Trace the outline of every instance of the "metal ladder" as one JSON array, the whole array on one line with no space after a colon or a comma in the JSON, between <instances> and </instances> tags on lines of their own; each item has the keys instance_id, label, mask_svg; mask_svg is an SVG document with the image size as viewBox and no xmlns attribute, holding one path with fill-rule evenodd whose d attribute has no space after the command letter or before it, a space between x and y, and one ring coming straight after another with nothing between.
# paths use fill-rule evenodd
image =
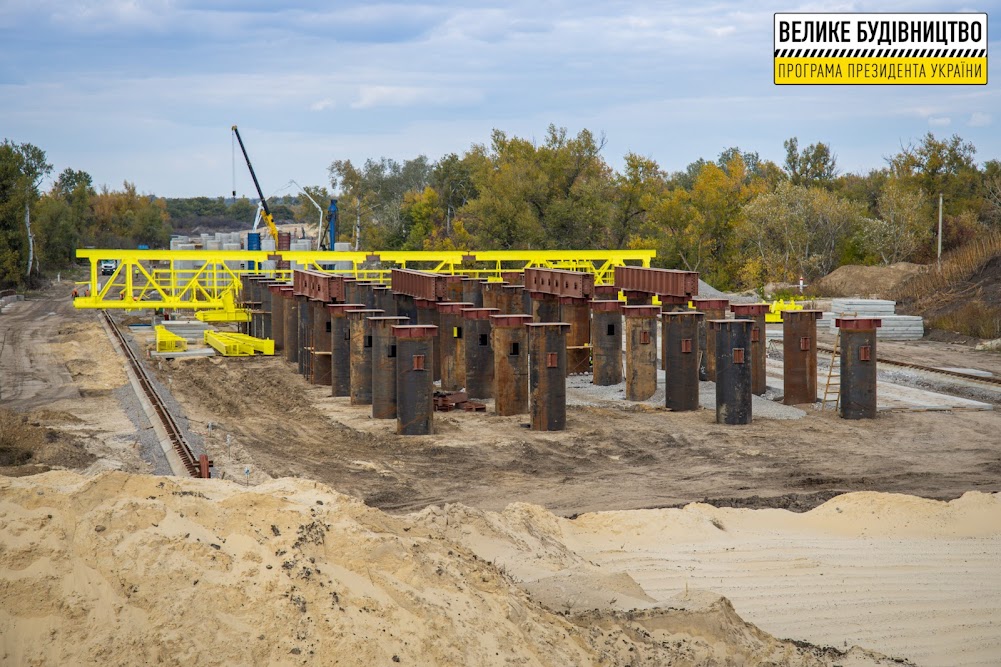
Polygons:
<instances>
[{"instance_id":1,"label":"metal ladder","mask_svg":"<svg viewBox=\"0 0 1001 667\"><path fill-rule=\"evenodd\" d=\"M824 391L824 396L820 406L821 410L824 410L828 403L833 401L833 408L836 413L838 411L840 396L840 379L841 375L840 358L840 329L837 329L826 380Z\"/></svg>"}]
</instances>

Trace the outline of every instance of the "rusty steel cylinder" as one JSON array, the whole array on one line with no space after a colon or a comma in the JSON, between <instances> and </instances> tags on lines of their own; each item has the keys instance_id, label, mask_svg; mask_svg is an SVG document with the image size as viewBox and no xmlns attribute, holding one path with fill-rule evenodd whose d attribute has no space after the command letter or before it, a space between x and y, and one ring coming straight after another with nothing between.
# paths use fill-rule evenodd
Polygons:
<instances>
[{"instance_id":1,"label":"rusty steel cylinder","mask_svg":"<svg viewBox=\"0 0 1001 667\"><path fill-rule=\"evenodd\" d=\"M692 303L695 309L704 313L705 318L702 331L700 331L700 350L704 351L700 365L700 380L716 381L715 350L715 337L708 332L708 321L725 319L729 304L728 299L705 298L697 299L693 298Z\"/></svg>"},{"instance_id":2,"label":"rusty steel cylinder","mask_svg":"<svg viewBox=\"0 0 1001 667\"><path fill-rule=\"evenodd\" d=\"M537 323L556 322L560 322L560 299L558 296L544 293L531 292L533 321Z\"/></svg>"},{"instance_id":3,"label":"rusty steel cylinder","mask_svg":"<svg viewBox=\"0 0 1001 667\"><path fill-rule=\"evenodd\" d=\"M276 353L281 349L275 337L273 329L273 311L278 299L273 290L275 283L269 281L262 292L264 313L264 327L265 337L274 341Z\"/></svg>"},{"instance_id":4,"label":"rusty steel cylinder","mask_svg":"<svg viewBox=\"0 0 1001 667\"><path fill-rule=\"evenodd\" d=\"M374 308L383 310L387 316L396 316L396 302L393 294L390 288L384 285L377 285L373 287L374 301Z\"/></svg>"},{"instance_id":5,"label":"rusty steel cylinder","mask_svg":"<svg viewBox=\"0 0 1001 667\"><path fill-rule=\"evenodd\" d=\"M310 316L311 312L310 303L308 297L303 294L295 296L298 314L298 328L299 354L297 360L298 373L308 378L311 366L311 352L312 328Z\"/></svg>"},{"instance_id":6,"label":"rusty steel cylinder","mask_svg":"<svg viewBox=\"0 0 1001 667\"><path fill-rule=\"evenodd\" d=\"M466 308L461 311L465 321L463 347L465 359L465 390L469 398L486 399L493 397L494 361L490 338L491 326L490 315L499 314L496 308Z\"/></svg>"},{"instance_id":7,"label":"rusty steel cylinder","mask_svg":"<svg viewBox=\"0 0 1001 667\"><path fill-rule=\"evenodd\" d=\"M877 415L877 359L876 354L877 330L881 325L881 320L876 318L839 318L834 322L840 330L840 378L839 415L845 419L874 419Z\"/></svg>"},{"instance_id":8,"label":"rusty steel cylinder","mask_svg":"<svg viewBox=\"0 0 1001 667\"><path fill-rule=\"evenodd\" d=\"M298 305L296 298L289 287L287 292L283 294L285 321L285 359L290 362L298 364L299 348L299 328Z\"/></svg>"},{"instance_id":9,"label":"rusty steel cylinder","mask_svg":"<svg viewBox=\"0 0 1001 667\"><path fill-rule=\"evenodd\" d=\"M397 342L392 327L408 324L407 318L396 316L378 316L368 318L372 339L372 418L377 419L395 419L397 415Z\"/></svg>"},{"instance_id":10,"label":"rusty steel cylinder","mask_svg":"<svg viewBox=\"0 0 1001 667\"><path fill-rule=\"evenodd\" d=\"M272 337L275 343L275 352L284 351L284 299L281 291L283 284L277 283L268 288L271 293L272 309L271 323L272 331Z\"/></svg>"},{"instance_id":11,"label":"rusty steel cylinder","mask_svg":"<svg viewBox=\"0 0 1001 667\"><path fill-rule=\"evenodd\" d=\"M475 304L473 307L483 307L483 299L482 284L480 280L473 278L465 278L461 281L462 293L461 301Z\"/></svg>"},{"instance_id":12,"label":"rusty steel cylinder","mask_svg":"<svg viewBox=\"0 0 1001 667\"><path fill-rule=\"evenodd\" d=\"M433 326L438 327L440 322L439 312L437 308L437 302L423 299L416 299L417 312L418 316L416 324ZM434 382L441 380L440 347L440 336L435 336L432 342L432 351L431 368Z\"/></svg>"},{"instance_id":13,"label":"rusty steel cylinder","mask_svg":"<svg viewBox=\"0 0 1001 667\"><path fill-rule=\"evenodd\" d=\"M823 312L818 310L801 310L799 311L782 311L783 325L783 378L784 392L783 403L788 405L811 404L817 402L817 365L816 322Z\"/></svg>"},{"instance_id":14,"label":"rusty steel cylinder","mask_svg":"<svg viewBox=\"0 0 1001 667\"><path fill-rule=\"evenodd\" d=\"M699 409L699 354L698 339L699 323L704 317L703 313L692 311L674 311L661 313L665 360L665 406L672 411L692 411Z\"/></svg>"},{"instance_id":15,"label":"rusty steel cylinder","mask_svg":"<svg viewBox=\"0 0 1001 667\"><path fill-rule=\"evenodd\" d=\"M465 324L461 310L474 307L471 303L459 302L437 302L436 306L439 312L439 324L441 384L442 391L460 391L465 385L465 361L463 339Z\"/></svg>"},{"instance_id":16,"label":"rusty steel cylinder","mask_svg":"<svg viewBox=\"0 0 1001 667\"><path fill-rule=\"evenodd\" d=\"M731 304L731 310L737 319L747 319L753 322L750 337L750 346L752 381L752 394L763 395L767 389L766 382L766 316L770 308L769 303L756 303L754 304Z\"/></svg>"},{"instance_id":17,"label":"rusty steel cylinder","mask_svg":"<svg viewBox=\"0 0 1001 667\"><path fill-rule=\"evenodd\" d=\"M501 309L503 313L512 314L526 314L523 307L523 299L524 287L520 285L505 284L502 289Z\"/></svg>"},{"instance_id":18,"label":"rusty steel cylinder","mask_svg":"<svg viewBox=\"0 0 1001 667\"><path fill-rule=\"evenodd\" d=\"M591 318L592 384L599 386L608 386L619 384L623 380L622 365L622 317L620 303L616 300L595 300L590 302Z\"/></svg>"},{"instance_id":19,"label":"rusty steel cylinder","mask_svg":"<svg viewBox=\"0 0 1001 667\"><path fill-rule=\"evenodd\" d=\"M529 356L527 324L531 322L531 315L494 314L490 316L493 354L494 360L494 379L495 411L498 415L507 416L527 413L529 405L528 389L529 375L528 360Z\"/></svg>"},{"instance_id":20,"label":"rusty steel cylinder","mask_svg":"<svg viewBox=\"0 0 1001 667\"><path fill-rule=\"evenodd\" d=\"M350 329L350 405L372 405L372 337L371 326L368 318L382 315L384 311L373 309L347 310Z\"/></svg>"},{"instance_id":21,"label":"rusty steel cylinder","mask_svg":"<svg viewBox=\"0 0 1001 667\"><path fill-rule=\"evenodd\" d=\"M312 329L312 371L309 379L312 384L330 386L331 338L331 319L327 304L321 301L310 300L312 311L311 317Z\"/></svg>"},{"instance_id":22,"label":"rusty steel cylinder","mask_svg":"<svg viewBox=\"0 0 1001 667\"><path fill-rule=\"evenodd\" d=\"M483 297L483 307L492 308L496 308L499 312L503 313L507 312L503 307L503 288L506 283L500 282L482 281L481 286Z\"/></svg>"},{"instance_id":23,"label":"rusty steel cylinder","mask_svg":"<svg viewBox=\"0 0 1001 667\"><path fill-rule=\"evenodd\" d=\"M360 310L364 308L363 304L345 303L347 304L328 304L327 308L331 318L331 332L330 336L331 358L331 396L342 397L350 396L350 324L348 319L347 312L353 310Z\"/></svg>"},{"instance_id":24,"label":"rusty steel cylinder","mask_svg":"<svg viewBox=\"0 0 1001 667\"><path fill-rule=\"evenodd\" d=\"M570 324L570 328L567 334L567 374L584 374L591 372L590 361L590 336L591 330L589 304L587 299L571 297L560 297L560 320Z\"/></svg>"},{"instance_id":25,"label":"rusty steel cylinder","mask_svg":"<svg viewBox=\"0 0 1001 667\"><path fill-rule=\"evenodd\" d=\"M662 294L657 296L661 302L661 312L665 313L681 311L686 311L688 301L687 297L680 297L672 295L664 295ZM666 370L666 361L667 357L666 344L666 338L662 335L660 341L660 370Z\"/></svg>"},{"instance_id":26,"label":"rusty steel cylinder","mask_svg":"<svg viewBox=\"0 0 1001 667\"><path fill-rule=\"evenodd\" d=\"M558 431L566 429L566 333L569 328L569 323L542 323L535 322L525 325L528 330L530 395L530 406L531 428L538 431Z\"/></svg>"},{"instance_id":27,"label":"rusty steel cylinder","mask_svg":"<svg viewBox=\"0 0 1001 667\"><path fill-rule=\"evenodd\" d=\"M406 294L394 293L394 300L396 304L395 311L395 315L407 317L412 322L418 322L418 312L416 300L414 297Z\"/></svg>"},{"instance_id":28,"label":"rusty steel cylinder","mask_svg":"<svg viewBox=\"0 0 1001 667\"><path fill-rule=\"evenodd\" d=\"M645 401L655 394L657 383L657 319L660 307L649 305L622 306L625 325L626 353L625 367L626 385L625 396L628 401Z\"/></svg>"},{"instance_id":29,"label":"rusty steel cylinder","mask_svg":"<svg viewBox=\"0 0 1001 667\"><path fill-rule=\"evenodd\" d=\"M741 319L727 320L710 320L710 334L714 337L717 373L716 388L716 422L720 424L735 425L750 425L752 418L751 366L749 357L750 335L753 322Z\"/></svg>"},{"instance_id":30,"label":"rusty steel cylinder","mask_svg":"<svg viewBox=\"0 0 1001 667\"><path fill-rule=\"evenodd\" d=\"M437 334L436 327L430 326L413 325L393 327L397 350L397 433L401 435L427 435L433 433L433 385L430 369L427 365L431 351L431 341Z\"/></svg>"}]
</instances>

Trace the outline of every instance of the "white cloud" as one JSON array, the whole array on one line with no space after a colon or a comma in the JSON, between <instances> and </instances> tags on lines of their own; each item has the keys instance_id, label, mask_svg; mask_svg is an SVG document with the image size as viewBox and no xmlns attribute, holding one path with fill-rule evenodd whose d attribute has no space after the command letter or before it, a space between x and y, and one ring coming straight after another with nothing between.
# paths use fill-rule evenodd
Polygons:
<instances>
[{"instance_id":1,"label":"white cloud","mask_svg":"<svg viewBox=\"0 0 1001 667\"><path fill-rule=\"evenodd\" d=\"M322 111L333 108L335 105L334 101L328 98L324 98L326 99L318 100L310 104L309 109L312 111Z\"/></svg>"},{"instance_id":2,"label":"white cloud","mask_svg":"<svg viewBox=\"0 0 1001 667\"><path fill-rule=\"evenodd\" d=\"M712 35L719 38L725 37L735 33L737 29L735 26L729 25L728 26L716 27L711 27L706 30Z\"/></svg>"},{"instance_id":3,"label":"white cloud","mask_svg":"<svg viewBox=\"0 0 1001 667\"><path fill-rule=\"evenodd\" d=\"M359 88L358 98L350 106L355 109L367 109L381 107L400 107L429 106L447 104L464 104L476 102L482 99L482 93L476 90L470 89L459 90L455 89L389 85L364 85Z\"/></svg>"},{"instance_id":4,"label":"white cloud","mask_svg":"<svg viewBox=\"0 0 1001 667\"><path fill-rule=\"evenodd\" d=\"M990 114L979 112L973 112L967 123L970 127L984 127L991 124L992 118Z\"/></svg>"},{"instance_id":5,"label":"white cloud","mask_svg":"<svg viewBox=\"0 0 1001 667\"><path fill-rule=\"evenodd\" d=\"M943 127L947 126L951 124L951 117L931 117L927 120L929 125L935 127Z\"/></svg>"}]
</instances>

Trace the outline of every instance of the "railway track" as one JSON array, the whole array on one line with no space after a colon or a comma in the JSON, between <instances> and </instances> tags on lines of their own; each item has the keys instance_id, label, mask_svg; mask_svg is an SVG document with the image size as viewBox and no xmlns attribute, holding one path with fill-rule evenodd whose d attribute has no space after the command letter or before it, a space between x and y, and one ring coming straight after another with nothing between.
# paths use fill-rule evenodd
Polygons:
<instances>
[{"instance_id":1,"label":"railway track","mask_svg":"<svg viewBox=\"0 0 1001 667\"><path fill-rule=\"evenodd\" d=\"M877 356L877 363L887 364L917 370L934 374L949 376L959 378L970 381L979 382L996 386L1001 386L1001 377L988 377L921 365L888 358L881 356ZM818 345L816 350L830 354L834 353L834 348Z\"/></svg>"},{"instance_id":2,"label":"railway track","mask_svg":"<svg viewBox=\"0 0 1001 667\"><path fill-rule=\"evenodd\" d=\"M174 450L178 455L185 468L192 477L201 478L209 478L211 464L206 455L196 457L182 431L153 385L145 368L136 355L114 320L106 310L102 310L102 315L116 338L145 395L164 428Z\"/></svg>"}]
</instances>

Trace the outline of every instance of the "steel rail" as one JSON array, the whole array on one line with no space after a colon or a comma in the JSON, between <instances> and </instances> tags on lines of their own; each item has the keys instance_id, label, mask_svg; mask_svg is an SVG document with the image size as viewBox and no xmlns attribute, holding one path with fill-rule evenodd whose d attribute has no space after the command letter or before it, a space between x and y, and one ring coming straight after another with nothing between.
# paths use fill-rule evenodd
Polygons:
<instances>
[{"instance_id":1,"label":"steel rail","mask_svg":"<svg viewBox=\"0 0 1001 667\"><path fill-rule=\"evenodd\" d=\"M153 385L147 372L116 323L106 310L101 310L102 314L119 343L143 391L164 428L173 448L180 458L185 468L193 478L209 477L209 463L206 456L196 457L182 431Z\"/></svg>"},{"instance_id":2,"label":"steel rail","mask_svg":"<svg viewBox=\"0 0 1001 667\"><path fill-rule=\"evenodd\" d=\"M988 377L964 373L957 371L926 366L909 362L901 361L880 356L877 356L876 362L897 366L938 374L956 377L966 380L981 382L988 384L1001 385L1001 377ZM832 348L818 345L816 350L834 354L835 351Z\"/></svg>"}]
</instances>

